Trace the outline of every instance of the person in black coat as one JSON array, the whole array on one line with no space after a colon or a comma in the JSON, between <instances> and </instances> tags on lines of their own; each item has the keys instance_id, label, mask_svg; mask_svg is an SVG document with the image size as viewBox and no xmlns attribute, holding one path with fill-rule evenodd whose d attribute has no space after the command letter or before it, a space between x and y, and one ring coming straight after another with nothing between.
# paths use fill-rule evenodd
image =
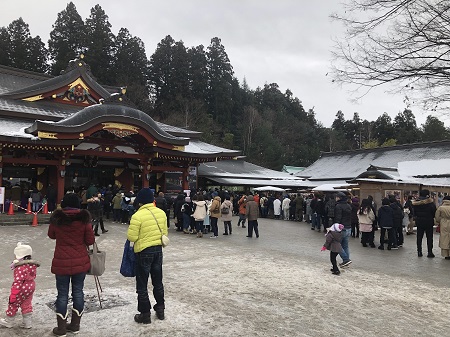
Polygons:
<instances>
[{"instance_id":1,"label":"person in black coat","mask_svg":"<svg viewBox=\"0 0 450 337\"><path fill-rule=\"evenodd\" d=\"M398 247L402 247L403 245L404 240L403 233L403 218L404 214L403 209L401 205L398 200L393 196L389 196L390 206L393 210L393 220L394 218L393 227L395 232L396 238L396 242Z\"/></svg>"},{"instance_id":2,"label":"person in black coat","mask_svg":"<svg viewBox=\"0 0 450 337\"><path fill-rule=\"evenodd\" d=\"M397 245L395 232L394 225L394 211L390 206L390 202L388 198L384 198L382 201L382 206L378 211L378 225L381 229L380 234L380 245L377 249L384 250L385 236L387 231L388 235L388 250L394 249L398 249Z\"/></svg>"},{"instance_id":3,"label":"person in black coat","mask_svg":"<svg viewBox=\"0 0 450 337\"><path fill-rule=\"evenodd\" d=\"M427 257L432 258L436 256L432 253L433 245L433 234L434 218L436 211L436 206L433 199L430 196L429 190L424 189L419 192L419 199L412 202L414 213L415 220L417 228L417 248L418 256L421 257L423 256L422 251L422 242L424 234L426 233L428 254Z\"/></svg>"}]
</instances>

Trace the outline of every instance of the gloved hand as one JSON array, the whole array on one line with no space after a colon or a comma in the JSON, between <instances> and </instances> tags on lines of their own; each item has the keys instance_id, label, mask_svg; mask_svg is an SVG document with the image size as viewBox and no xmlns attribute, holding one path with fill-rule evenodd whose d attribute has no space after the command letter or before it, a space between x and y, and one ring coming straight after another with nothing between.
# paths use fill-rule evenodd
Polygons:
<instances>
[{"instance_id":1,"label":"gloved hand","mask_svg":"<svg viewBox=\"0 0 450 337\"><path fill-rule=\"evenodd\" d=\"M326 251L327 249L324 245L321 249L321 251Z\"/></svg>"},{"instance_id":2,"label":"gloved hand","mask_svg":"<svg viewBox=\"0 0 450 337\"><path fill-rule=\"evenodd\" d=\"M17 298L16 295L12 294L9 296L9 303L13 303L16 302Z\"/></svg>"}]
</instances>

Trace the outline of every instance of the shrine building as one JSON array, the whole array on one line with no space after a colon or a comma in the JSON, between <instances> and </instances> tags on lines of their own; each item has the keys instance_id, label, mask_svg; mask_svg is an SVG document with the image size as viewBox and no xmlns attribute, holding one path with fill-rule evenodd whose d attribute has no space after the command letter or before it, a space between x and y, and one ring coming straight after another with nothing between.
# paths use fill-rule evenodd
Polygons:
<instances>
[{"instance_id":1,"label":"shrine building","mask_svg":"<svg viewBox=\"0 0 450 337\"><path fill-rule=\"evenodd\" d=\"M201 133L156 122L147 114L127 103L125 88L103 86L96 81L87 65L82 58L71 61L64 73L57 77L4 66L0 66L0 181L2 186L20 185L25 188L36 187L44 196L50 183L57 188L57 200L61 200L65 191L88 186L93 183L101 186L116 185L125 191L135 191L143 187L150 187L167 192L177 193L196 186L198 163L234 159L240 155L239 151L222 148L200 141Z\"/></svg>"}]
</instances>

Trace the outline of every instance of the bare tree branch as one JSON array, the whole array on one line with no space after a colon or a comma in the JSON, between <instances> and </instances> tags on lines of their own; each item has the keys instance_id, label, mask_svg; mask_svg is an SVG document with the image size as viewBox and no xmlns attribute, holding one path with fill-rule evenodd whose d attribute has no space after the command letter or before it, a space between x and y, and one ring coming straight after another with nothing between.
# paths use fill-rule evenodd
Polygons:
<instances>
[{"instance_id":1,"label":"bare tree branch","mask_svg":"<svg viewBox=\"0 0 450 337\"><path fill-rule=\"evenodd\" d=\"M436 109L449 107L450 103L450 95L448 91L450 80L450 1L437 0L350 0L344 7L345 13L341 15L336 13L331 15L332 19L341 22L347 30L343 39L338 40L332 53L334 58L332 75L333 81L339 84L356 84L359 93L366 94L370 89L390 83L396 85L394 89L388 90L395 93L403 93L412 99L423 102L426 107Z\"/></svg>"}]
</instances>

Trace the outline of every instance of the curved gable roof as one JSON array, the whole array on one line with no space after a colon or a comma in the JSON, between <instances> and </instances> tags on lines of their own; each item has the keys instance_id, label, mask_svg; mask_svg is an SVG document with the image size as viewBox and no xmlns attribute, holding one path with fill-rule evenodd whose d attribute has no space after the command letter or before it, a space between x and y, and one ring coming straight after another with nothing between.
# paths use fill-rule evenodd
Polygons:
<instances>
[{"instance_id":1,"label":"curved gable roof","mask_svg":"<svg viewBox=\"0 0 450 337\"><path fill-rule=\"evenodd\" d=\"M107 90L97 83L91 74L89 66L83 60L71 60L64 74L26 87L13 91L8 92L0 95L0 97L15 99L23 99L40 95L59 89L70 84L79 78L83 79L86 84L100 96L104 98L109 98L110 94Z\"/></svg>"},{"instance_id":2,"label":"curved gable roof","mask_svg":"<svg viewBox=\"0 0 450 337\"><path fill-rule=\"evenodd\" d=\"M116 122L135 125L144 129L156 139L168 143L176 145L186 145L190 142L188 138L178 137L172 135L161 129L155 121L150 116L143 112L134 108L125 105L117 104L97 104L85 108L67 118L57 122L37 121L25 131L34 135L37 135L39 131L46 132L69 133L80 133L98 124L105 122Z\"/></svg>"}]
</instances>

